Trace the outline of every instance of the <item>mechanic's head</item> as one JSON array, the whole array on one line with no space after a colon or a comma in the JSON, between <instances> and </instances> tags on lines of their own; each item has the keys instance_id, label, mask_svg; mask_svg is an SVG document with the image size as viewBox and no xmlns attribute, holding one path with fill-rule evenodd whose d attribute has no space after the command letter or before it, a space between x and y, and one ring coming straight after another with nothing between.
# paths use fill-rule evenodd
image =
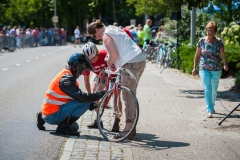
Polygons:
<instances>
[{"instance_id":1,"label":"mechanic's head","mask_svg":"<svg viewBox=\"0 0 240 160\"><path fill-rule=\"evenodd\" d=\"M95 44L91 42L87 42L83 47L82 51L84 55L85 55L89 58L92 63L94 63L98 60L97 55L98 57L98 50Z\"/></svg>"},{"instance_id":2,"label":"mechanic's head","mask_svg":"<svg viewBox=\"0 0 240 160\"><path fill-rule=\"evenodd\" d=\"M83 54L78 53L74 53L74 54L70 56L67 62L68 62L69 68L74 76L77 78L81 75L84 70L88 70L92 71L93 69L92 65L88 58Z\"/></svg>"}]
</instances>

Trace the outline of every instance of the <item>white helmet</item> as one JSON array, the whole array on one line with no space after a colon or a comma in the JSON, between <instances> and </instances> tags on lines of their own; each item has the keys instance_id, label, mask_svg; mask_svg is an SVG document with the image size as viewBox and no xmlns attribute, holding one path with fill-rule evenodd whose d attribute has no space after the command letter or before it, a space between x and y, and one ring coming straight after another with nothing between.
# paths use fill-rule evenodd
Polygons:
<instances>
[{"instance_id":1,"label":"white helmet","mask_svg":"<svg viewBox=\"0 0 240 160\"><path fill-rule=\"evenodd\" d=\"M90 59L92 59L98 52L97 48L95 44L91 42L87 42L83 47L82 51L84 55L85 55Z\"/></svg>"}]
</instances>

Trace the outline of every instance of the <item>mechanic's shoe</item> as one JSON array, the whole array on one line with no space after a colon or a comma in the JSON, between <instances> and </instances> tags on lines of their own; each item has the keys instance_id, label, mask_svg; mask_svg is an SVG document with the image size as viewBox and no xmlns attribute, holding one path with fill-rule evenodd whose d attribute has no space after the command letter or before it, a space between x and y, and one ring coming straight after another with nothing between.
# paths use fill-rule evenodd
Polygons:
<instances>
[{"instance_id":1,"label":"mechanic's shoe","mask_svg":"<svg viewBox=\"0 0 240 160\"><path fill-rule=\"evenodd\" d=\"M93 124L87 125L88 128L93 128L98 129L97 120L95 120L91 123ZM101 120L100 126L101 124L101 128L103 128L103 124Z\"/></svg>"},{"instance_id":2,"label":"mechanic's shoe","mask_svg":"<svg viewBox=\"0 0 240 160\"><path fill-rule=\"evenodd\" d=\"M56 130L56 132L62 133L74 136L80 136L79 132L77 131L72 130L69 126L69 116L68 118L64 120L64 121L59 124Z\"/></svg>"},{"instance_id":3,"label":"mechanic's shoe","mask_svg":"<svg viewBox=\"0 0 240 160\"><path fill-rule=\"evenodd\" d=\"M65 134L73 136L80 136L80 133L77 131L72 130L70 127L65 124L62 124L57 127L56 132Z\"/></svg>"},{"instance_id":4,"label":"mechanic's shoe","mask_svg":"<svg viewBox=\"0 0 240 160\"><path fill-rule=\"evenodd\" d=\"M37 126L39 129L40 130L45 130L45 127L43 126L45 123L45 122L42 118L42 112L37 112Z\"/></svg>"},{"instance_id":5,"label":"mechanic's shoe","mask_svg":"<svg viewBox=\"0 0 240 160\"><path fill-rule=\"evenodd\" d=\"M120 129L119 125L120 119L119 118L115 118L114 124L112 129L111 132L119 132L119 127Z\"/></svg>"}]
</instances>

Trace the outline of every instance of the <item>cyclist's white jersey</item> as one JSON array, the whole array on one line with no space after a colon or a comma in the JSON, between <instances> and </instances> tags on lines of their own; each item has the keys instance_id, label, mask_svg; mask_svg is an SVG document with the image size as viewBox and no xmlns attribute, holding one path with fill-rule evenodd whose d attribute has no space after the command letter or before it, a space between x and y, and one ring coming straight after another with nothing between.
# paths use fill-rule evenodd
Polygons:
<instances>
[{"instance_id":1,"label":"cyclist's white jersey","mask_svg":"<svg viewBox=\"0 0 240 160\"><path fill-rule=\"evenodd\" d=\"M127 63L132 62L139 62L145 60L145 58L139 46L127 35L125 31L124 31L118 27L117 26L109 25L105 30L102 35L104 34L108 34L113 40L115 44L118 51L119 55L117 59L114 63L115 66L117 67L122 66ZM108 54L110 54L109 53L104 44L103 42L103 44L104 48L106 49Z\"/></svg>"}]
</instances>

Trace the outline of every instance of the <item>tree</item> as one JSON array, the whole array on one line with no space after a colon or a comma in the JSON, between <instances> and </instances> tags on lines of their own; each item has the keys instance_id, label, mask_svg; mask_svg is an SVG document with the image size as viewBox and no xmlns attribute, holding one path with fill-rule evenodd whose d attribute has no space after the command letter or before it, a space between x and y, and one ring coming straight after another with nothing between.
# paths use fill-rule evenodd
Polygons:
<instances>
[{"instance_id":1,"label":"tree","mask_svg":"<svg viewBox=\"0 0 240 160\"><path fill-rule=\"evenodd\" d=\"M220 21L226 22L226 26L227 25L233 21L239 21L240 17L240 1L238 0L213 0L213 2L211 4L212 9L214 5L220 9L220 11L215 11L213 14L215 18L222 20Z\"/></svg>"},{"instance_id":2,"label":"tree","mask_svg":"<svg viewBox=\"0 0 240 160\"><path fill-rule=\"evenodd\" d=\"M140 15L145 14L151 15L162 14L169 15L174 12L180 11L182 5L186 4L191 11L192 6L193 7L198 8L202 8L208 5L209 1L210 0L150 0L152 1L146 0L127 0L128 4L130 5L134 5L134 6L136 9L136 15Z\"/></svg>"}]
</instances>

